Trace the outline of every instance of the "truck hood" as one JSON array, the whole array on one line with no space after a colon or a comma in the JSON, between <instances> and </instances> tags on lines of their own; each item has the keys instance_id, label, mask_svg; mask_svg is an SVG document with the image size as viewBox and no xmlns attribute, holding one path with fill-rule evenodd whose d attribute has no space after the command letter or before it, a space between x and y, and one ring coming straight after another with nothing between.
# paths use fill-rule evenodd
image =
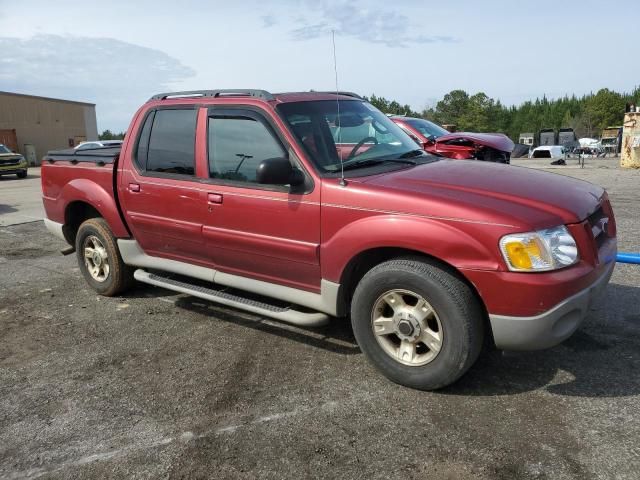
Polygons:
<instances>
[{"instance_id":1,"label":"truck hood","mask_svg":"<svg viewBox=\"0 0 640 480\"><path fill-rule=\"evenodd\" d=\"M514 144L513 141L503 134L493 133L456 132L436 138L436 144L449 144L467 140L472 142L477 145L490 147L497 150L511 153L514 148Z\"/></svg>"},{"instance_id":2,"label":"truck hood","mask_svg":"<svg viewBox=\"0 0 640 480\"><path fill-rule=\"evenodd\" d=\"M442 160L358 180L367 184L418 195L428 203L429 214L473 220L508 222L513 225L527 224L534 228L547 228L560 223L566 224L580 222L596 210L604 193L604 189L593 184L561 175L520 167L484 162L461 160Z\"/></svg>"}]
</instances>

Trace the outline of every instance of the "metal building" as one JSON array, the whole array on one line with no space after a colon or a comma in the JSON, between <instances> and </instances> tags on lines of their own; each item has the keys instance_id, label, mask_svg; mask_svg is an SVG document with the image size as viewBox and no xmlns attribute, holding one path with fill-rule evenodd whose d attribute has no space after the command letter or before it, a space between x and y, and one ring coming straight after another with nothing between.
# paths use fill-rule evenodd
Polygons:
<instances>
[{"instance_id":1,"label":"metal building","mask_svg":"<svg viewBox=\"0 0 640 480\"><path fill-rule=\"evenodd\" d=\"M558 144L567 148L575 147L577 142L577 138L573 128L566 127L559 129L557 139L558 137Z\"/></svg>"},{"instance_id":2,"label":"metal building","mask_svg":"<svg viewBox=\"0 0 640 480\"><path fill-rule=\"evenodd\" d=\"M33 164L38 164L47 151L52 150L72 147L85 140L97 140L98 136L95 108L95 104L89 103L20 94L0 91L0 142L21 153Z\"/></svg>"},{"instance_id":3,"label":"metal building","mask_svg":"<svg viewBox=\"0 0 640 480\"><path fill-rule=\"evenodd\" d=\"M548 129L541 129L539 132L539 146L551 146L556 145L556 133L554 129L546 128Z\"/></svg>"},{"instance_id":4,"label":"metal building","mask_svg":"<svg viewBox=\"0 0 640 480\"><path fill-rule=\"evenodd\" d=\"M530 146L534 146L534 133L521 133L519 137L519 141L518 143Z\"/></svg>"}]
</instances>

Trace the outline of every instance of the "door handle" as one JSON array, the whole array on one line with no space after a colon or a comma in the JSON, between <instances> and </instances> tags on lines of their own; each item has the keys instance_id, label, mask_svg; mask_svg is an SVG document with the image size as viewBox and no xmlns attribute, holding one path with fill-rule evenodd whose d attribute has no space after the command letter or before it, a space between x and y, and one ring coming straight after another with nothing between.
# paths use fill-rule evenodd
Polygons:
<instances>
[{"instance_id":1,"label":"door handle","mask_svg":"<svg viewBox=\"0 0 640 480\"><path fill-rule=\"evenodd\" d=\"M131 183L129 185L129 191L132 192L140 192L140 186L139 184Z\"/></svg>"},{"instance_id":2,"label":"door handle","mask_svg":"<svg viewBox=\"0 0 640 480\"><path fill-rule=\"evenodd\" d=\"M208 193L208 203L211 204L222 204L223 202L223 198L222 194L212 193Z\"/></svg>"}]
</instances>

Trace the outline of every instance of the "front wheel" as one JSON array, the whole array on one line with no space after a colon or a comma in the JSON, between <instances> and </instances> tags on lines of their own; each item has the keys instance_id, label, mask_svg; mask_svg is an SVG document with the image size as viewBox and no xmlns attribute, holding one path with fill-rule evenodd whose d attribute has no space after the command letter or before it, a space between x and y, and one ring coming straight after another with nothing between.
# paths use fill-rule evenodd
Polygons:
<instances>
[{"instance_id":1,"label":"front wheel","mask_svg":"<svg viewBox=\"0 0 640 480\"><path fill-rule=\"evenodd\" d=\"M19 179L23 179L27 177L27 170L23 170L25 171L21 171L16 174Z\"/></svg>"},{"instance_id":2,"label":"front wheel","mask_svg":"<svg viewBox=\"0 0 640 480\"><path fill-rule=\"evenodd\" d=\"M368 272L359 283L354 293L351 309L352 325L357 342L372 364L391 380L402 385L423 390L431 390L444 387L454 382L468 370L478 357L483 343L484 332L482 311L479 302L471 288L456 276L434 263L420 259L398 259L382 263Z\"/></svg>"},{"instance_id":3,"label":"front wheel","mask_svg":"<svg viewBox=\"0 0 640 480\"><path fill-rule=\"evenodd\" d=\"M98 293L105 296L114 296L124 291L134 283L132 267L125 265L119 252L116 241L106 221L102 218L92 218L82 223L76 236L76 253L80 269L87 283Z\"/></svg>"}]
</instances>

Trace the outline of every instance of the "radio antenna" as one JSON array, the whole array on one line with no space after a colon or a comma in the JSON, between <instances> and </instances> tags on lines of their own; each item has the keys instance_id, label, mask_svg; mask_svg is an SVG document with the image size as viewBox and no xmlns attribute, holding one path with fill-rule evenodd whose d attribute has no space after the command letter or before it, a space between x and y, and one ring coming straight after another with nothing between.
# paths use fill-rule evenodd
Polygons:
<instances>
[{"instance_id":1,"label":"radio antenna","mask_svg":"<svg viewBox=\"0 0 640 480\"><path fill-rule=\"evenodd\" d=\"M335 35L335 31L333 28L332 31L333 57L334 65L335 81L336 99L337 113L336 122L336 126L338 130L337 140L338 140L337 144L341 146L341 120L340 113L339 90L338 80L337 59L336 54ZM337 148L337 152L340 162L341 171L340 182L340 186L346 186L346 182L344 176L344 169L342 156L342 152Z\"/></svg>"}]
</instances>

